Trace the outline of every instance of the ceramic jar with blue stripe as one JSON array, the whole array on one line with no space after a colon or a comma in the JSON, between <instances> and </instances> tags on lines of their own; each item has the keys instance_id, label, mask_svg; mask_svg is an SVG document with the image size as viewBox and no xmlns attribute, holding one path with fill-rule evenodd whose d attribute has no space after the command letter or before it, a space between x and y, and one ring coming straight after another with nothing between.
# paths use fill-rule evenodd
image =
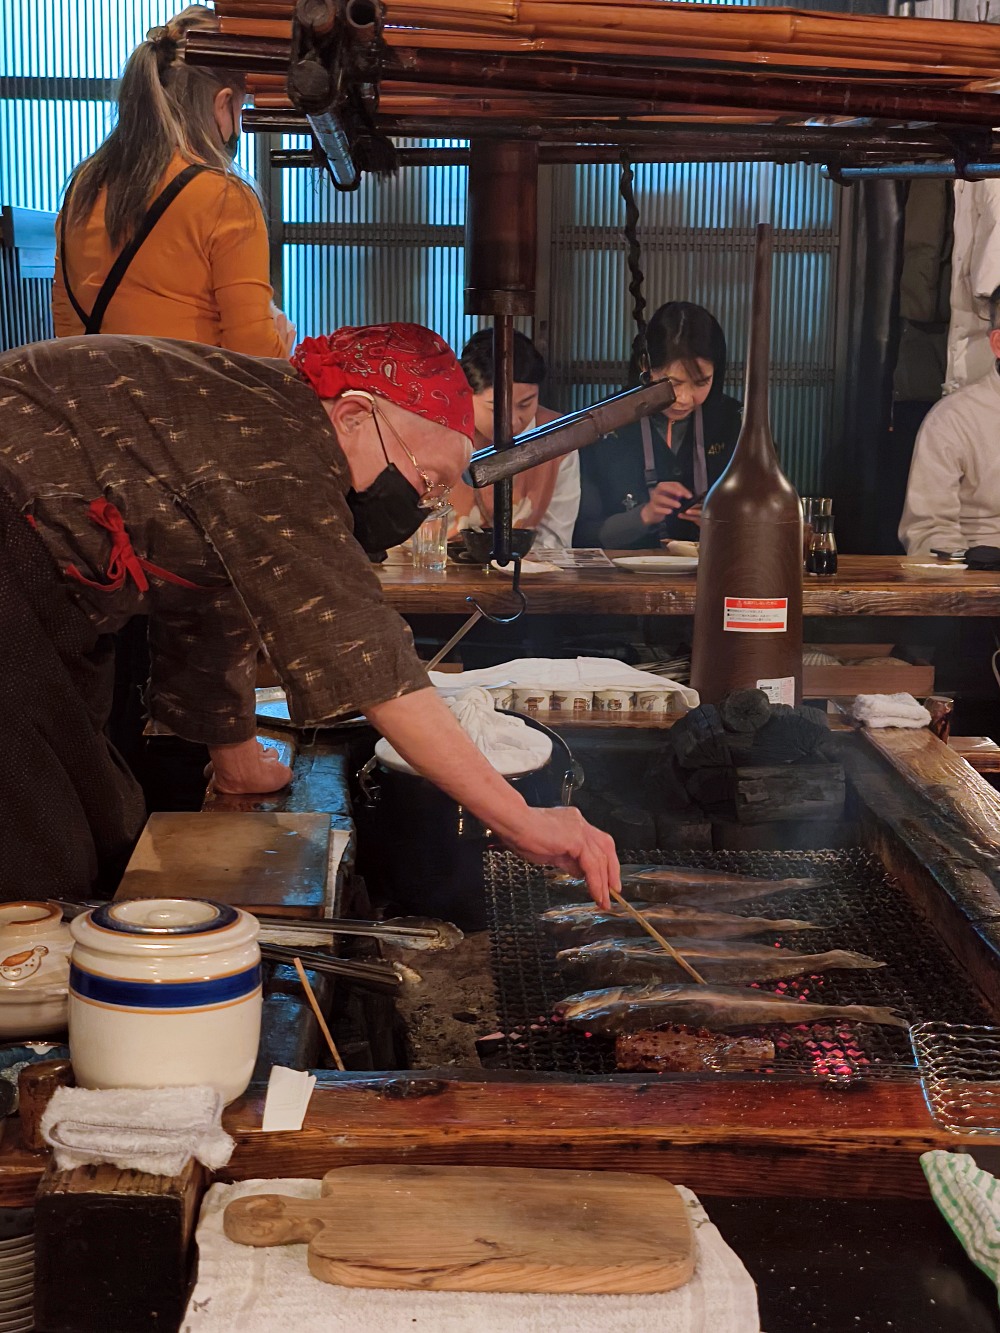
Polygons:
<instances>
[{"instance_id":1,"label":"ceramic jar with blue stripe","mask_svg":"<svg viewBox=\"0 0 1000 1333\"><path fill-rule=\"evenodd\" d=\"M152 1087L206 1084L217 1088L229 1103L247 1087L256 1061L261 1021L261 965L256 918L240 910L210 901L177 899L136 899L113 902L77 917L70 925L74 941L70 970L69 1017L70 1048L77 1084L89 1088Z\"/></svg>"}]
</instances>

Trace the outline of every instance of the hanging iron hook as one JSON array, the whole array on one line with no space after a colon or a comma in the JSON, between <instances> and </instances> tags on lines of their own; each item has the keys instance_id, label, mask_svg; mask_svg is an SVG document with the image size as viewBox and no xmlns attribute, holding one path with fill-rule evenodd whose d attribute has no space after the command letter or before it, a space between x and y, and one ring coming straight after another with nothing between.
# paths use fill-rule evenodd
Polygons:
<instances>
[{"instance_id":1,"label":"hanging iron hook","mask_svg":"<svg viewBox=\"0 0 1000 1333\"><path fill-rule=\"evenodd\" d=\"M499 616L486 611L472 595L466 596L466 601L482 617L497 625L506 625L514 623L525 613L527 605L526 597L520 587L521 569L521 555L514 552L511 557L514 564L514 571L511 591L519 603L518 609L511 615Z\"/></svg>"},{"instance_id":2,"label":"hanging iron hook","mask_svg":"<svg viewBox=\"0 0 1000 1333\"><path fill-rule=\"evenodd\" d=\"M630 276L629 291L633 299L633 318L636 328L636 332L632 347L632 359L641 385L651 381L651 366L647 341L647 322L645 316L646 302L643 289L645 276L641 267L642 255L638 235L640 216L634 193L634 171L628 151L623 148L620 153L620 171L619 191L625 207L625 221L623 232L626 243L626 261Z\"/></svg>"}]
</instances>

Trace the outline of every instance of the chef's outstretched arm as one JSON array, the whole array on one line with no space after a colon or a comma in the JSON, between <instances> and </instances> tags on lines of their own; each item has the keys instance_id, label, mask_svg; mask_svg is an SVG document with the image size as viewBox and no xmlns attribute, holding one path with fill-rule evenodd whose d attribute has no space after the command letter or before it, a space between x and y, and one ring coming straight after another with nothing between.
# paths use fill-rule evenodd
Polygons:
<instances>
[{"instance_id":1,"label":"chef's outstretched arm","mask_svg":"<svg viewBox=\"0 0 1000 1333\"><path fill-rule=\"evenodd\" d=\"M468 808L494 830L506 846L534 864L550 864L585 878L592 898L603 909L610 905L609 888L621 889L619 865L612 837L586 823L579 811L572 808L538 808L529 806L518 792L486 760L433 689L424 689L366 708L367 717L414 769Z\"/></svg>"}]
</instances>

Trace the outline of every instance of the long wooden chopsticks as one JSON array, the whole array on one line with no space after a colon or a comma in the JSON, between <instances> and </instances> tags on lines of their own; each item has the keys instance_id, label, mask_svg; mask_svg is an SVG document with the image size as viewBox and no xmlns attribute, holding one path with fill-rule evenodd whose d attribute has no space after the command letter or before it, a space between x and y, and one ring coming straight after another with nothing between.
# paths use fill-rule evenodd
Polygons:
<instances>
[{"instance_id":1,"label":"long wooden chopsticks","mask_svg":"<svg viewBox=\"0 0 1000 1333\"><path fill-rule=\"evenodd\" d=\"M655 940L691 977L697 984L706 984L705 980L697 971L678 951L673 945L652 926L634 906L625 899L619 891L611 888L610 893L611 898L639 923L643 930Z\"/></svg>"},{"instance_id":2,"label":"long wooden chopsticks","mask_svg":"<svg viewBox=\"0 0 1000 1333\"><path fill-rule=\"evenodd\" d=\"M331 1054L339 1071L345 1072L345 1067L301 962L298 957L294 957L292 961L306 996L324 1036Z\"/></svg>"}]
</instances>

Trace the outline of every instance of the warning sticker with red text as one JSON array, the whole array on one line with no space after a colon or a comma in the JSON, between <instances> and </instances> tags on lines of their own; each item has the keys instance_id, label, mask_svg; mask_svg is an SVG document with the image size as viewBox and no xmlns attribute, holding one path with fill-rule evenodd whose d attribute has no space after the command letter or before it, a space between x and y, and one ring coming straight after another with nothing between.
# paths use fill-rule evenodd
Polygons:
<instances>
[{"instance_id":1,"label":"warning sticker with red text","mask_svg":"<svg viewBox=\"0 0 1000 1333\"><path fill-rule=\"evenodd\" d=\"M775 598L769 599L724 597L724 630L739 632L771 632L787 630L788 598Z\"/></svg>"}]
</instances>

